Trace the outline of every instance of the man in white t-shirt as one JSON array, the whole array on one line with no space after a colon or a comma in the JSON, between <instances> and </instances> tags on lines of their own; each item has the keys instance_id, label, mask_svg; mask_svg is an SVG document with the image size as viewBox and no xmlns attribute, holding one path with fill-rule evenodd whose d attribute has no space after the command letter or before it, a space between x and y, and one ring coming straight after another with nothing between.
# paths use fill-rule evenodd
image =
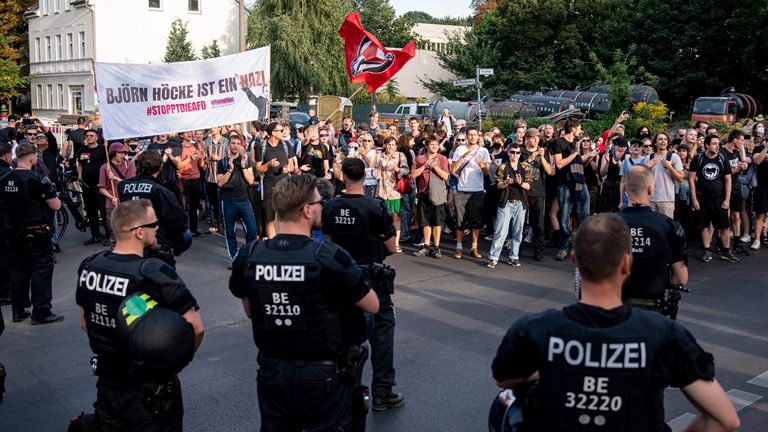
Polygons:
<instances>
[{"instance_id":1,"label":"man in white t-shirt","mask_svg":"<svg viewBox=\"0 0 768 432\"><path fill-rule=\"evenodd\" d=\"M483 258L478 249L479 233L483 223L484 189L483 176L489 174L491 158L486 148L482 147L479 132L474 128L469 128L466 133L467 145L456 148L451 161L451 173L458 178L458 190L454 199L456 210L456 234L457 244L454 258L462 259L462 243L464 234L463 230L467 228L471 229L472 239L471 256L477 259Z\"/></svg>"},{"instance_id":2,"label":"man in white t-shirt","mask_svg":"<svg viewBox=\"0 0 768 432\"><path fill-rule=\"evenodd\" d=\"M446 131L447 136L452 136L454 131L454 125L457 121L454 116L449 114L449 108L445 107L447 108L443 108L442 114L439 118L437 124L437 128L438 130L442 129Z\"/></svg>"}]
</instances>

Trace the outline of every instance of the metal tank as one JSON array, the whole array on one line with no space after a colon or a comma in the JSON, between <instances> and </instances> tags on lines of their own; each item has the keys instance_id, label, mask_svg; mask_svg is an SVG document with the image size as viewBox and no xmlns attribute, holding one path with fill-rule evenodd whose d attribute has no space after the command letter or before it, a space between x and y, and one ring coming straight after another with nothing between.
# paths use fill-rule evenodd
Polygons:
<instances>
[{"instance_id":1,"label":"metal tank","mask_svg":"<svg viewBox=\"0 0 768 432\"><path fill-rule=\"evenodd\" d=\"M610 107L610 98L607 93L587 91L563 90L552 90L546 93L547 96L559 97L572 99L574 107L579 109L584 113L586 117L591 118L608 111Z\"/></svg>"},{"instance_id":2,"label":"metal tank","mask_svg":"<svg viewBox=\"0 0 768 432\"><path fill-rule=\"evenodd\" d=\"M642 85L630 85L631 98L631 102L633 105L640 102L644 102L654 104L659 103L660 101L657 91L654 87ZM606 84L597 85L591 86L587 91L591 92L606 93L610 90L610 85Z\"/></svg>"},{"instance_id":3,"label":"metal tank","mask_svg":"<svg viewBox=\"0 0 768 432\"><path fill-rule=\"evenodd\" d=\"M487 114L494 118L511 118L515 119L537 117L537 108L525 102L512 101L508 99L496 98L491 98L493 99L486 100L483 106L483 117L486 118ZM472 116L476 119L476 105L472 110Z\"/></svg>"},{"instance_id":4,"label":"metal tank","mask_svg":"<svg viewBox=\"0 0 768 432\"><path fill-rule=\"evenodd\" d=\"M533 93L525 93L519 92L509 97L509 101L523 103L535 108L537 117L543 117L564 111L573 106L573 99L564 97L547 96L539 92Z\"/></svg>"},{"instance_id":5,"label":"metal tank","mask_svg":"<svg viewBox=\"0 0 768 432\"><path fill-rule=\"evenodd\" d=\"M473 121L473 116L476 116L476 108L473 112L473 106L476 106L472 102L452 101L436 101L431 107L430 117L433 121L437 121L442 114L443 108L448 108L450 114L454 116L457 120L462 119L468 121L468 122Z\"/></svg>"},{"instance_id":6,"label":"metal tank","mask_svg":"<svg viewBox=\"0 0 768 432\"><path fill-rule=\"evenodd\" d=\"M755 98L750 95L733 92L722 93L721 97L724 97L735 100L737 109L737 117L741 119L746 118L752 118L761 113L762 109L761 105Z\"/></svg>"}]
</instances>

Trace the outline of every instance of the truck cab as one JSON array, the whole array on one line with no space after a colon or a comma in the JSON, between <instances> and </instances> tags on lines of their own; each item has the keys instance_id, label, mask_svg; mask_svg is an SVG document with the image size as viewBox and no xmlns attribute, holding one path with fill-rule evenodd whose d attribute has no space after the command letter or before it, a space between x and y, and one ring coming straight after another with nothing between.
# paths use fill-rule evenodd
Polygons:
<instances>
[{"instance_id":1,"label":"truck cab","mask_svg":"<svg viewBox=\"0 0 768 432\"><path fill-rule=\"evenodd\" d=\"M726 97L699 97L694 102L692 118L692 122L701 121L709 122L716 121L720 121L732 124L738 120L737 115L738 111L737 102L734 98Z\"/></svg>"},{"instance_id":2,"label":"truck cab","mask_svg":"<svg viewBox=\"0 0 768 432\"><path fill-rule=\"evenodd\" d=\"M406 104L400 104L397 108L394 113L380 113L379 120L380 123L385 125L396 124L400 132L405 132L407 125L408 119L413 116L417 117L419 119L419 123L423 126L424 119L428 118L430 105L426 103L410 103Z\"/></svg>"}]
</instances>

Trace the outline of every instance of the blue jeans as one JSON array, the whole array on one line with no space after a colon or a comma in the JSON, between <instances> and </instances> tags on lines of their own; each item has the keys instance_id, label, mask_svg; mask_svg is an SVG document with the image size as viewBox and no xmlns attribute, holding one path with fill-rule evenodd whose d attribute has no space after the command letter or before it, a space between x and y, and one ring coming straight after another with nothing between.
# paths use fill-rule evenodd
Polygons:
<instances>
[{"instance_id":1,"label":"blue jeans","mask_svg":"<svg viewBox=\"0 0 768 432\"><path fill-rule=\"evenodd\" d=\"M489 259L497 262L508 234L511 230L512 239L512 246L509 257L511 259L519 259L519 249L521 244L523 228L525 220L525 209L521 201L507 202L504 207L499 207L496 216L496 222Z\"/></svg>"},{"instance_id":2,"label":"blue jeans","mask_svg":"<svg viewBox=\"0 0 768 432\"><path fill-rule=\"evenodd\" d=\"M221 205L224 221L225 234L228 254L231 262L238 252L237 239L235 233L235 224L239 218L242 224L246 238L246 243L256 240L257 230L257 226L253 210L249 201L245 200L236 202L226 201L222 201Z\"/></svg>"},{"instance_id":3,"label":"blue jeans","mask_svg":"<svg viewBox=\"0 0 768 432\"><path fill-rule=\"evenodd\" d=\"M572 233L570 226L570 218L572 209L575 203L577 220L580 224L589 214L589 193L586 185L579 191L571 191L569 185L558 185L557 190L557 198L560 209L560 219L559 217L561 239L560 246L560 250L568 250L569 244L569 239Z\"/></svg>"}]
</instances>

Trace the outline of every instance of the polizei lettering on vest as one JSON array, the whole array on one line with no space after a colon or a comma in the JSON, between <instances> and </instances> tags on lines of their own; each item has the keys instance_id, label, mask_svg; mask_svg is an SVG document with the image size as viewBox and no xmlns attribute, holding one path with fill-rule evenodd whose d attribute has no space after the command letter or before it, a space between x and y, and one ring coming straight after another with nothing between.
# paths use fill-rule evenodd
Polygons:
<instances>
[{"instance_id":1,"label":"polizei lettering on vest","mask_svg":"<svg viewBox=\"0 0 768 432\"><path fill-rule=\"evenodd\" d=\"M566 341L559 337L550 336L548 346L548 361L552 362L558 357L562 358L568 365L575 366L608 369L632 369L645 368L647 360L645 342L603 343L584 342L577 340L570 340Z\"/></svg>"},{"instance_id":2,"label":"polizei lettering on vest","mask_svg":"<svg viewBox=\"0 0 768 432\"><path fill-rule=\"evenodd\" d=\"M305 279L305 267L300 265L262 265L258 264L255 269L255 280L273 281L280 282L303 282Z\"/></svg>"},{"instance_id":3,"label":"polizei lettering on vest","mask_svg":"<svg viewBox=\"0 0 768 432\"><path fill-rule=\"evenodd\" d=\"M118 296L125 297L127 289L129 285L130 279L97 273L92 271L83 270L80 275L79 280L79 284L86 287L88 290L95 291Z\"/></svg>"},{"instance_id":4,"label":"polizei lettering on vest","mask_svg":"<svg viewBox=\"0 0 768 432\"><path fill-rule=\"evenodd\" d=\"M126 183L123 187L124 193L150 193L152 189L153 185L148 183Z\"/></svg>"}]
</instances>

